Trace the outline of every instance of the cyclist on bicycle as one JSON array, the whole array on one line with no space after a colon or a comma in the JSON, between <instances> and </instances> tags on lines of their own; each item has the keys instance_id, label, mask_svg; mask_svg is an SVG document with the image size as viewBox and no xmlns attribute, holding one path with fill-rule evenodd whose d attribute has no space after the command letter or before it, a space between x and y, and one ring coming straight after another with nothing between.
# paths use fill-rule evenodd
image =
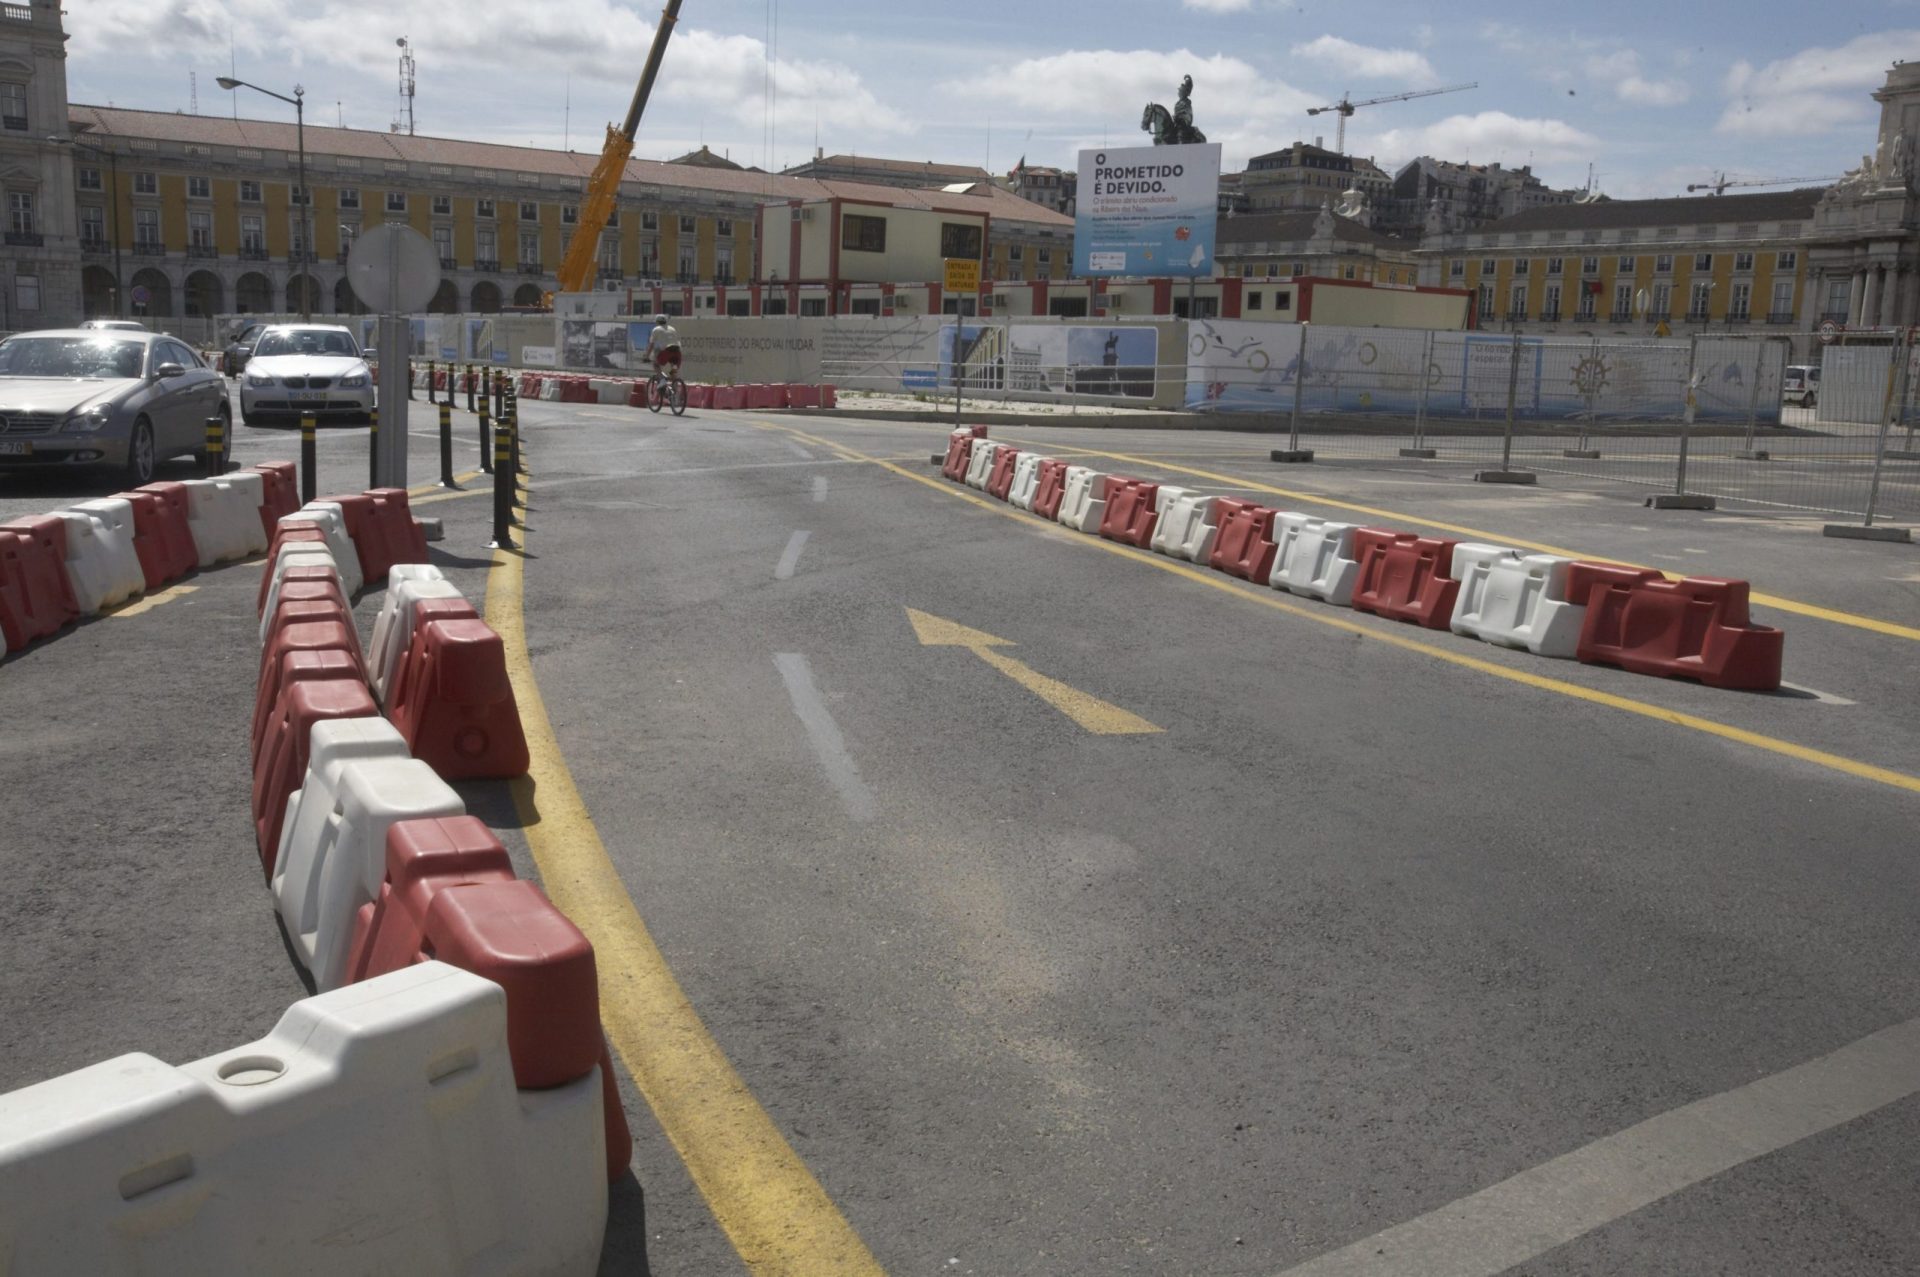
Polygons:
<instances>
[{"instance_id":1,"label":"cyclist on bicycle","mask_svg":"<svg viewBox=\"0 0 1920 1277\"><path fill-rule=\"evenodd\" d=\"M677 378L682 362L682 350L680 333L670 324L667 314L659 314L654 317L653 326L645 352L646 357L652 362L657 374L667 374L670 369Z\"/></svg>"}]
</instances>

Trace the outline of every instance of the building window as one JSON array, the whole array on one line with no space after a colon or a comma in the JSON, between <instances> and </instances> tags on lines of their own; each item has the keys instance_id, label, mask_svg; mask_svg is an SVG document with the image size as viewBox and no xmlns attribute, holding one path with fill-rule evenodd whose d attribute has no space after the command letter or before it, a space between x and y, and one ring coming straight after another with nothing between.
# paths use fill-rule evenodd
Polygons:
<instances>
[{"instance_id":1,"label":"building window","mask_svg":"<svg viewBox=\"0 0 1920 1277\"><path fill-rule=\"evenodd\" d=\"M15 278L16 306L19 311L38 311L41 305L39 276L30 274L17 274Z\"/></svg>"},{"instance_id":2,"label":"building window","mask_svg":"<svg viewBox=\"0 0 1920 1277\"><path fill-rule=\"evenodd\" d=\"M1524 258L1514 259L1513 268L1513 273L1517 276L1524 276L1530 274L1530 263L1531 259Z\"/></svg>"},{"instance_id":3,"label":"building window","mask_svg":"<svg viewBox=\"0 0 1920 1277\"><path fill-rule=\"evenodd\" d=\"M360 228L358 223L350 222L342 222L338 226L339 252L343 261L350 251L358 237Z\"/></svg>"},{"instance_id":4,"label":"building window","mask_svg":"<svg viewBox=\"0 0 1920 1277\"><path fill-rule=\"evenodd\" d=\"M1622 256L1617 258L1616 268L1619 273L1632 274L1636 268L1636 258L1632 256Z\"/></svg>"},{"instance_id":5,"label":"building window","mask_svg":"<svg viewBox=\"0 0 1920 1277\"><path fill-rule=\"evenodd\" d=\"M1600 284L1596 281L1582 281L1578 292L1577 313L1582 320L1593 320L1596 315Z\"/></svg>"},{"instance_id":6,"label":"building window","mask_svg":"<svg viewBox=\"0 0 1920 1277\"><path fill-rule=\"evenodd\" d=\"M1593 275L1599 272L1598 257L1584 257L1582 260L1581 270L1584 275Z\"/></svg>"},{"instance_id":7,"label":"building window","mask_svg":"<svg viewBox=\"0 0 1920 1277\"><path fill-rule=\"evenodd\" d=\"M537 203L522 200L519 204L519 219L525 221L537 221L539 217L539 209Z\"/></svg>"},{"instance_id":8,"label":"building window","mask_svg":"<svg viewBox=\"0 0 1920 1277\"><path fill-rule=\"evenodd\" d=\"M31 235L35 230L35 213L34 196L32 192L16 191L9 195L9 230L20 234Z\"/></svg>"},{"instance_id":9,"label":"building window","mask_svg":"<svg viewBox=\"0 0 1920 1277\"><path fill-rule=\"evenodd\" d=\"M1781 279L1773 284L1769 318L1777 322L1786 322L1791 320L1793 309L1793 282Z\"/></svg>"},{"instance_id":10,"label":"building window","mask_svg":"<svg viewBox=\"0 0 1920 1277\"><path fill-rule=\"evenodd\" d=\"M1559 318L1561 298L1561 287L1557 284L1549 284L1544 290L1542 312L1542 318L1551 320Z\"/></svg>"},{"instance_id":11,"label":"building window","mask_svg":"<svg viewBox=\"0 0 1920 1277\"><path fill-rule=\"evenodd\" d=\"M1703 319L1709 314L1711 282L1700 281L1691 284L1688 318Z\"/></svg>"},{"instance_id":12,"label":"building window","mask_svg":"<svg viewBox=\"0 0 1920 1277\"><path fill-rule=\"evenodd\" d=\"M212 217L209 211L196 209L189 212L188 217L190 248L201 250L211 250L213 246L213 236Z\"/></svg>"},{"instance_id":13,"label":"building window","mask_svg":"<svg viewBox=\"0 0 1920 1277\"><path fill-rule=\"evenodd\" d=\"M491 199L477 199L475 206L475 217L485 219L491 219L496 216L495 207L495 201Z\"/></svg>"},{"instance_id":14,"label":"building window","mask_svg":"<svg viewBox=\"0 0 1920 1277\"><path fill-rule=\"evenodd\" d=\"M1247 294L1247 311L1260 311L1263 307L1263 293L1255 291Z\"/></svg>"},{"instance_id":15,"label":"building window","mask_svg":"<svg viewBox=\"0 0 1920 1277\"><path fill-rule=\"evenodd\" d=\"M1794 271L1797 267L1797 251L1781 251L1776 254L1776 270Z\"/></svg>"},{"instance_id":16,"label":"building window","mask_svg":"<svg viewBox=\"0 0 1920 1277\"><path fill-rule=\"evenodd\" d=\"M1713 264L1713 253L1699 253L1694 255L1693 262L1693 270L1697 272L1710 272Z\"/></svg>"},{"instance_id":17,"label":"building window","mask_svg":"<svg viewBox=\"0 0 1920 1277\"><path fill-rule=\"evenodd\" d=\"M849 213L842 217L842 249L847 251L870 252L884 252L886 247L887 220L882 217L853 214Z\"/></svg>"},{"instance_id":18,"label":"building window","mask_svg":"<svg viewBox=\"0 0 1920 1277\"><path fill-rule=\"evenodd\" d=\"M1669 254L1658 254L1655 259L1655 274L1672 274L1674 260L1673 256Z\"/></svg>"},{"instance_id":19,"label":"building window","mask_svg":"<svg viewBox=\"0 0 1920 1277\"><path fill-rule=\"evenodd\" d=\"M694 250L691 246L682 246L678 252L678 266L677 273L680 280L684 282L692 282L696 277L697 271Z\"/></svg>"},{"instance_id":20,"label":"building window","mask_svg":"<svg viewBox=\"0 0 1920 1277\"><path fill-rule=\"evenodd\" d=\"M659 216L657 211L642 211L641 216L641 226L643 230L655 231L659 230Z\"/></svg>"},{"instance_id":21,"label":"building window","mask_svg":"<svg viewBox=\"0 0 1920 1277\"><path fill-rule=\"evenodd\" d=\"M1525 285L1514 285L1511 290L1510 297L1509 318L1523 317L1526 312L1527 290Z\"/></svg>"},{"instance_id":22,"label":"building window","mask_svg":"<svg viewBox=\"0 0 1920 1277\"><path fill-rule=\"evenodd\" d=\"M1450 278L1464 278L1466 264L1464 260L1455 260L1450 262L1449 271Z\"/></svg>"},{"instance_id":23,"label":"building window","mask_svg":"<svg viewBox=\"0 0 1920 1277\"><path fill-rule=\"evenodd\" d=\"M493 227L476 228L476 268L490 270L498 268L498 233Z\"/></svg>"},{"instance_id":24,"label":"building window","mask_svg":"<svg viewBox=\"0 0 1920 1277\"><path fill-rule=\"evenodd\" d=\"M1649 316L1657 321L1668 319L1671 312L1671 285L1664 283L1656 283L1652 289Z\"/></svg>"},{"instance_id":25,"label":"building window","mask_svg":"<svg viewBox=\"0 0 1920 1277\"><path fill-rule=\"evenodd\" d=\"M940 235L941 256L948 259L979 260L982 254L983 230L981 226L942 222Z\"/></svg>"},{"instance_id":26,"label":"building window","mask_svg":"<svg viewBox=\"0 0 1920 1277\"><path fill-rule=\"evenodd\" d=\"M1612 313L1611 318L1618 323L1632 316L1632 286L1628 283L1618 283L1615 287Z\"/></svg>"},{"instance_id":27,"label":"building window","mask_svg":"<svg viewBox=\"0 0 1920 1277\"><path fill-rule=\"evenodd\" d=\"M187 180L187 194L189 198L200 199L211 199L211 187L210 178L203 176L194 176L190 175Z\"/></svg>"},{"instance_id":28,"label":"building window","mask_svg":"<svg viewBox=\"0 0 1920 1277\"><path fill-rule=\"evenodd\" d=\"M561 205L561 225L577 225L579 220L579 212L578 205Z\"/></svg>"},{"instance_id":29,"label":"building window","mask_svg":"<svg viewBox=\"0 0 1920 1277\"><path fill-rule=\"evenodd\" d=\"M599 262L602 273L620 274L620 258L618 237L604 234L600 243Z\"/></svg>"},{"instance_id":30,"label":"building window","mask_svg":"<svg viewBox=\"0 0 1920 1277\"><path fill-rule=\"evenodd\" d=\"M679 234L692 235L696 233L696 220L693 216L681 215L678 219Z\"/></svg>"},{"instance_id":31,"label":"building window","mask_svg":"<svg viewBox=\"0 0 1920 1277\"><path fill-rule=\"evenodd\" d=\"M305 218L296 213L289 220L289 260L306 261Z\"/></svg>"},{"instance_id":32,"label":"building window","mask_svg":"<svg viewBox=\"0 0 1920 1277\"><path fill-rule=\"evenodd\" d=\"M1350 263L1343 266L1343 279L1352 280L1356 278L1356 267Z\"/></svg>"},{"instance_id":33,"label":"building window","mask_svg":"<svg viewBox=\"0 0 1920 1277\"><path fill-rule=\"evenodd\" d=\"M157 179L155 174L151 172L136 172L133 177L133 193L137 195L157 195Z\"/></svg>"},{"instance_id":34,"label":"building window","mask_svg":"<svg viewBox=\"0 0 1920 1277\"><path fill-rule=\"evenodd\" d=\"M451 203L451 197L447 195L432 195L431 211L433 215L450 216L452 212Z\"/></svg>"},{"instance_id":35,"label":"building window","mask_svg":"<svg viewBox=\"0 0 1920 1277\"><path fill-rule=\"evenodd\" d=\"M1291 276L1296 277L1300 277L1306 275L1306 264L1301 261L1295 261L1291 263Z\"/></svg>"},{"instance_id":36,"label":"building window","mask_svg":"<svg viewBox=\"0 0 1920 1277\"><path fill-rule=\"evenodd\" d=\"M453 234L452 228L447 226L435 226L431 232L436 255L439 259L443 269L449 268L454 259Z\"/></svg>"},{"instance_id":37,"label":"building window","mask_svg":"<svg viewBox=\"0 0 1920 1277\"><path fill-rule=\"evenodd\" d=\"M731 238L734 233L733 223L732 219L723 218L716 221L716 235L721 238Z\"/></svg>"},{"instance_id":38,"label":"building window","mask_svg":"<svg viewBox=\"0 0 1920 1277\"><path fill-rule=\"evenodd\" d=\"M78 190L99 192L103 189L101 169L88 167L78 168L76 175L76 185Z\"/></svg>"},{"instance_id":39,"label":"building window","mask_svg":"<svg viewBox=\"0 0 1920 1277\"><path fill-rule=\"evenodd\" d=\"M341 188L338 193L338 207L342 209L357 209L361 208L360 193L358 188Z\"/></svg>"},{"instance_id":40,"label":"building window","mask_svg":"<svg viewBox=\"0 0 1920 1277\"><path fill-rule=\"evenodd\" d=\"M1750 317L1751 285L1745 282L1737 282L1732 287L1727 316L1728 320L1744 320Z\"/></svg>"},{"instance_id":41,"label":"building window","mask_svg":"<svg viewBox=\"0 0 1920 1277\"><path fill-rule=\"evenodd\" d=\"M1494 286L1490 281L1480 284L1478 296L1477 307L1477 314L1484 318L1492 315L1494 310Z\"/></svg>"},{"instance_id":42,"label":"building window","mask_svg":"<svg viewBox=\"0 0 1920 1277\"><path fill-rule=\"evenodd\" d=\"M262 202L262 191L261 184L255 180L243 180L239 181L238 198L241 202L258 203Z\"/></svg>"},{"instance_id":43,"label":"building window","mask_svg":"<svg viewBox=\"0 0 1920 1277\"><path fill-rule=\"evenodd\" d=\"M731 249L720 249L716 251L715 270L716 282L725 284L733 282L733 261Z\"/></svg>"},{"instance_id":44,"label":"building window","mask_svg":"<svg viewBox=\"0 0 1920 1277\"><path fill-rule=\"evenodd\" d=\"M105 244L104 210L98 207L89 206L78 209L80 237L83 245Z\"/></svg>"},{"instance_id":45,"label":"building window","mask_svg":"<svg viewBox=\"0 0 1920 1277\"><path fill-rule=\"evenodd\" d=\"M519 260L522 265L538 265L540 261L540 248L538 231L524 231L519 234Z\"/></svg>"},{"instance_id":46,"label":"building window","mask_svg":"<svg viewBox=\"0 0 1920 1277\"><path fill-rule=\"evenodd\" d=\"M27 86L23 83L9 82L0 85L0 123L6 130L24 132L29 130Z\"/></svg>"},{"instance_id":47,"label":"building window","mask_svg":"<svg viewBox=\"0 0 1920 1277\"><path fill-rule=\"evenodd\" d=\"M1560 275L1563 273L1564 259L1557 257L1552 257L1547 260L1547 273L1551 275Z\"/></svg>"},{"instance_id":48,"label":"building window","mask_svg":"<svg viewBox=\"0 0 1920 1277\"><path fill-rule=\"evenodd\" d=\"M1051 262L1051 250L1047 247L1039 247L1036 251L1036 261L1038 265L1043 267L1050 266Z\"/></svg>"},{"instance_id":49,"label":"building window","mask_svg":"<svg viewBox=\"0 0 1920 1277\"><path fill-rule=\"evenodd\" d=\"M1291 309L1292 294L1285 290L1277 290L1274 296L1274 311L1287 311Z\"/></svg>"},{"instance_id":50,"label":"building window","mask_svg":"<svg viewBox=\"0 0 1920 1277\"><path fill-rule=\"evenodd\" d=\"M407 209L407 196L405 192L399 191L387 191L385 201L385 210L390 213L405 213Z\"/></svg>"},{"instance_id":51,"label":"building window","mask_svg":"<svg viewBox=\"0 0 1920 1277\"><path fill-rule=\"evenodd\" d=\"M151 208L139 208L134 211L135 223L135 234L134 239L136 248L159 249L161 244L160 221L159 210Z\"/></svg>"},{"instance_id":52,"label":"building window","mask_svg":"<svg viewBox=\"0 0 1920 1277\"><path fill-rule=\"evenodd\" d=\"M241 246L243 254L253 256L264 256L265 250L263 220L259 214L242 215L240 220Z\"/></svg>"},{"instance_id":53,"label":"building window","mask_svg":"<svg viewBox=\"0 0 1920 1277\"><path fill-rule=\"evenodd\" d=\"M1754 268L1754 254L1750 252L1737 252L1735 256L1734 268L1736 272L1751 272Z\"/></svg>"}]
</instances>

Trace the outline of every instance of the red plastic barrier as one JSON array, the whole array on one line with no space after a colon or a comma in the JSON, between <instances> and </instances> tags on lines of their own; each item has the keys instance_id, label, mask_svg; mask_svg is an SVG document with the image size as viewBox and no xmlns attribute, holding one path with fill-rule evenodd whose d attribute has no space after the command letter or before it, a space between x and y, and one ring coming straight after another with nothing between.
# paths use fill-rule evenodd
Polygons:
<instances>
[{"instance_id":1,"label":"red plastic barrier","mask_svg":"<svg viewBox=\"0 0 1920 1277\"><path fill-rule=\"evenodd\" d=\"M1588 607L1576 653L1581 662L1610 664L1637 673L1694 679L1712 687L1745 690L1774 690L1781 684L1784 633L1776 628L1753 625L1749 615L1749 582L1717 578L1645 579L1627 583L1582 573ZM1591 565L1575 564L1574 571Z\"/></svg>"},{"instance_id":2,"label":"red plastic barrier","mask_svg":"<svg viewBox=\"0 0 1920 1277\"><path fill-rule=\"evenodd\" d=\"M820 406L831 409L837 407L837 388L830 384L824 384L820 387L821 401Z\"/></svg>"},{"instance_id":3,"label":"red plastic barrier","mask_svg":"<svg viewBox=\"0 0 1920 1277\"><path fill-rule=\"evenodd\" d=\"M279 519L297 512L300 507L298 481L294 462L276 462L260 464L249 468L261 474L263 481L263 500L259 508L263 529L270 538Z\"/></svg>"},{"instance_id":4,"label":"red plastic barrier","mask_svg":"<svg viewBox=\"0 0 1920 1277\"><path fill-rule=\"evenodd\" d=\"M689 383L687 387L687 404L689 408L704 409L709 409L715 406L713 401L714 389L711 385L703 384Z\"/></svg>"},{"instance_id":5,"label":"red plastic barrier","mask_svg":"<svg viewBox=\"0 0 1920 1277\"><path fill-rule=\"evenodd\" d=\"M1448 629L1460 583L1449 575L1457 541L1373 528L1360 528L1354 535L1354 554L1361 567L1351 604L1356 609L1434 629Z\"/></svg>"},{"instance_id":6,"label":"red plastic barrier","mask_svg":"<svg viewBox=\"0 0 1920 1277\"><path fill-rule=\"evenodd\" d=\"M128 501L133 527L133 547L142 571L145 589L150 592L160 589L175 577L170 573L171 559L162 541L159 523L161 518L159 498L153 494L135 491L117 493L114 499Z\"/></svg>"},{"instance_id":7,"label":"red plastic barrier","mask_svg":"<svg viewBox=\"0 0 1920 1277\"><path fill-rule=\"evenodd\" d=\"M316 524L306 521L297 521L290 525L276 525L256 594L256 614L263 614L271 588L278 557L286 546L314 544L328 549L324 531Z\"/></svg>"},{"instance_id":8,"label":"red plastic barrier","mask_svg":"<svg viewBox=\"0 0 1920 1277\"><path fill-rule=\"evenodd\" d=\"M787 406L791 408L817 408L822 406L822 388L815 385L802 385L796 384L787 386Z\"/></svg>"},{"instance_id":9,"label":"red plastic barrier","mask_svg":"<svg viewBox=\"0 0 1920 1277\"><path fill-rule=\"evenodd\" d=\"M271 880L287 802L290 794L302 784L308 765L311 730L316 722L337 719L377 717L379 712L368 688L357 679L308 679L282 685L278 704L272 709L254 757L252 811L258 852L266 877Z\"/></svg>"},{"instance_id":10,"label":"red plastic barrier","mask_svg":"<svg viewBox=\"0 0 1920 1277\"><path fill-rule=\"evenodd\" d=\"M587 378L569 378L563 381L560 402L577 404L598 402L598 395Z\"/></svg>"},{"instance_id":11,"label":"red plastic barrier","mask_svg":"<svg viewBox=\"0 0 1920 1277\"><path fill-rule=\"evenodd\" d=\"M506 667L504 645L499 635L479 619L417 621L416 629L387 696L387 713L413 756L429 763L443 779L510 778L525 774L529 763L528 749Z\"/></svg>"},{"instance_id":12,"label":"red plastic barrier","mask_svg":"<svg viewBox=\"0 0 1920 1277\"><path fill-rule=\"evenodd\" d=\"M337 620L352 633L354 625L351 611L342 607L332 598L289 600L283 598L267 621L267 627L263 635L263 651L260 675L265 675L266 653L272 650L275 638L291 626Z\"/></svg>"},{"instance_id":13,"label":"red plastic barrier","mask_svg":"<svg viewBox=\"0 0 1920 1277\"><path fill-rule=\"evenodd\" d=\"M281 702L285 689L296 682L342 680L365 684L364 670L356 654L345 648L289 651L274 665L267 668L259 681L250 738L250 759L257 760L274 710Z\"/></svg>"},{"instance_id":14,"label":"red plastic barrier","mask_svg":"<svg viewBox=\"0 0 1920 1277\"><path fill-rule=\"evenodd\" d=\"M327 602L334 605L344 614L351 616L351 606L340 589L337 580L329 575L323 575L323 579L304 579L283 581L277 601L282 609L294 603Z\"/></svg>"},{"instance_id":15,"label":"red plastic barrier","mask_svg":"<svg viewBox=\"0 0 1920 1277\"><path fill-rule=\"evenodd\" d=\"M942 467L942 475L957 482L963 481L969 465L975 437L972 433L958 430L949 435L949 446Z\"/></svg>"},{"instance_id":16,"label":"red plastic barrier","mask_svg":"<svg viewBox=\"0 0 1920 1277\"><path fill-rule=\"evenodd\" d=\"M400 821L389 828L385 844L386 872L377 900L358 909L347 968L350 983L391 972L420 960L424 945L427 910L435 893L449 886L515 879L509 855L484 823L472 815Z\"/></svg>"},{"instance_id":17,"label":"red plastic barrier","mask_svg":"<svg viewBox=\"0 0 1920 1277\"><path fill-rule=\"evenodd\" d=\"M1014 477L1014 471L1021 452L1011 448L1003 447L996 452L985 490L991 496L1004 501L1008 497Z\"/></svg>"},{"instance_id":18,"label":"red plastic barrier","mask_svg":"<svg viewBox=\"0 0 1920 1277\"><path fill-rule=\"evenodd\" d=\"M519 376L517 395L521 398L535 398L539 395L541 378L535 374L523 373Z\"/></svg>"},{"instance_id":19,"label":"red plastic barrier","mask_svg":"<svg viewBox=\"0 0 1920 1277\"><path fill-rule=\"evenodd\" d=\"M753 383L745 387L745 407L752 410L766 410L784 407L784 386L779 384Z\"/></svg>"},{"instance_id":20,"label":"red plastic barrier","mask_svg":"<svg viewBox=\"0 0 1920 1277\"><path fill-rule=\"evenodd\" d=\"M388 527L377 512L375 498L365 492L322 496L319 501L341 505L348 535L353 542L366 587L372 588L384 584L394 559L395 547L389 544L385 534Z\"/></svg>"},{"instance_id":21,"label":"red plastic barrier","mask_svg":"<svg viewBox=\"0 0 1920 1277\"><path fill-rule=\"evenodd\" d=\"M1576 561L1569 566L1566 590L1567 601L1584 606L1592 604L1594 590L1603 588L1629 590L1645 581L1666 581L1664 573L1648 568L1637 568L1618 564L1582 561Z\"/></svg>"},{"instance_id":22,"label":"red plastic barrier","mask_svg":"<svg viewBox=\"0 0 1920 1277\"><path fill-rule=\"evenodd\" d=\"M648 408L648 387L646 382L635 382L629 388L627 406L637 408Z\"/></svg>"},{"instance_id":23,"label":"red plastic barrier","mask_svg":"<svg viewBox=\"0 0 1920 1277\"><path fill-rule=\"evenodd\" d=\"M1098 530L1101 537L1142 548L1149 548L1159 515L1156 508L1159 483L1109 476L1102 521Z\"/></svg>"},{"instance_id":24,"label":"red plastic barrier","mask_svg":"<svg viewBox=\"0 0 1920 1277\"><path fill-rule=\"evenodd\" d=\"M153 521L153 534L159 542L169 580L178 579L194 571L197 567L198 555L189 520L190 504L188 490L184 484L175 482L156 482L137 489L135 493L150 496L158 503L150 516Z\"/></svg>"},{"instance_id":25,"label":"red plastic barrier","mask_svg":"<svg viewBox=\"0 0 1920 1277\"><path fill-rule=\"evenodd\" d=\"M66 572L66 524L56 516L39 516L0 524L0 629L8 651L17 650L42 637L50 636L79 619L80 611Z\"/></svg>"},{"instance_id":26,"label":"red plastic barrier","mask_svg":"<svg viewBox=\"0 0 1920 1277\"><path fill-rule=\"evenodd\" d=\"M424 529L412 518L408 493L402 487L371 488L366 494L374 498L376 519L381 523L383 542L389 550L388 571L395 564L424 564L429 561ZM388 572L382 571L379 582L384 585Z\"/></svg>"},{"instance_id":27,"label":"red plastic barrier","mask_svg":"<svg viewBox=\"0 0 1920 1277\"><path fill-rule=\"evenodd\" d=\"M1227 574L1262 584L1268 583L1277 548L1272 539L1272 529L1277 510L1250 502L1221 497L1215 505L1218 530L1208 565Z\"/></svg>"},{"instance_id":28,"label":"red plastic barrier","mask_svg":"<svg viewBox=\"0 0 1920 1277\"><path fill-rule=\"evenodd\" d=\"M1041 461L1032 512L1045 519L1056 520L1064 497L1066 473L1070 464L1063 460L1048 459Z\"/></svg>"}]
</instances>

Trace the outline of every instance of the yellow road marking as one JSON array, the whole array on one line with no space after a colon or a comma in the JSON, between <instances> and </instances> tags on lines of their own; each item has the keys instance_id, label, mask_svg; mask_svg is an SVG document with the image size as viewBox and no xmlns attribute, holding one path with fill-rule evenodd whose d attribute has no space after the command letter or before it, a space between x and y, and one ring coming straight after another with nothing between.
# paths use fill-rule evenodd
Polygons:
<instances>
[{"instance_id":1,"label":"yellow road marking","mask_svg":"<svg viewBox=\"0 0 1920 1277\"><path fill-rule=\"evenodd\" d=\"M1348 619L1327 608L1308 608L1293 603L1277 592L1258 589L1232 577L1101 538L1069 535L1068 542L1125 557L1276 611L1508 681L1716 737L1855 777L1914 793L1920 793L1920 776L1907 774L1672 709L1499 664ZM759 421L763 428L787 431L815 445L829 448L848 460L864 461L936 490L1031 526L1059 528L1011 506L979 497L972 492L854 451L847 446L770 422Z\"/></svg>"},{"instance_id":2,"label":"yellow road marking","mask_svg":"<svg viewBox=\"0 0 1920 1277\"><path fill-rule=\"evenodd\" d=\"M1163 729L1130 712L1038 672L1017 659L995 649L1015 645L1007 640L907 607L907 613L922 646L961 646L1054 707L1088 732L1098 735L1155 734Z\"/></svg>"},{"instance_id":3,"label":"yellow road marking","mask_svg":"<svg viewBox=\"0 0 1920 1277\"><path fill-rule=\"evenodd\" d=\"M437 482L420 485L408 489L410 505L421 504L423 499L430 500L450 499L454 497L468 495L468 491L456 492L448 492ZM477 469L455 474L454 479L456 484L465 483L485 473Z\"/></svg>"},{"instance_id":4,"label":"yellow road marking","mask_svg":"<svg viewBox=\"0 0 1920 1277\"><path fill-rule=\"evenodd\" d=\"M1056 445L1043 445L1029 441L1024 446L1036 449L1044 447L1061 454L1094 457L1212 480L1236 489L1271 494L1316 505L1427 528L1456 533L1472 539L1566 557L1620 563L1634 567L1651 566L1606 556L1599 556L1450 523L1442 522L1305 492L1263 484L1249 478L1189 467L1136 455ZM1919 628L1766 594L1752 593L1753 604L1910 640L1920 640Z\"/></svg>"},{"instance_id":5,"label":"yellow road marking","mask_svg":"<svg viewBox=\"0 0 1920 1277\"><path fill-rule=\"evenodd\" d=\"M593 942L598 968L602 1018L609 1038L748 1270L757 1275L878 1274L882 1271L870 1252L746 1086L689 1002L633 904L566 765L532 671L523 624L523 551L495 550L486 601L486 620L504 639L509 671L532 756L529 774L511 786L547 895Z\"/></svg>"},{"instance_id":6,"label":"yellow road marking","mask_svg":"<svg viewBox=\"0 0 1920 1277\"><path fill-rule=\"evenodd\" d=\"M119 620L137 616L196 591L200 587L182 583L107 610L102 614Z\"/></svg>"}]
</instances>

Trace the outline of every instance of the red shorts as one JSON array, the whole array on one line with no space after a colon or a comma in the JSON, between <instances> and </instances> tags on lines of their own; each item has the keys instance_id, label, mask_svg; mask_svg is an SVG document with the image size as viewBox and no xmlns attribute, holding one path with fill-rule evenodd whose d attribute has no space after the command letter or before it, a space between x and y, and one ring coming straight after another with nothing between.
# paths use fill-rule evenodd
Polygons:
<instances>
[{"instance_id":1,"label":"red shorts","mask_svg":"<svg viewBox=\"0 0 1920 1277\"><path fill-rule=\"evenodd\" d=\"M657 369L664 369L670 366L677 369L682 365L682 350L678 346L658 351L654 358L654 362Z\"/></svg>"}]
</instances>

